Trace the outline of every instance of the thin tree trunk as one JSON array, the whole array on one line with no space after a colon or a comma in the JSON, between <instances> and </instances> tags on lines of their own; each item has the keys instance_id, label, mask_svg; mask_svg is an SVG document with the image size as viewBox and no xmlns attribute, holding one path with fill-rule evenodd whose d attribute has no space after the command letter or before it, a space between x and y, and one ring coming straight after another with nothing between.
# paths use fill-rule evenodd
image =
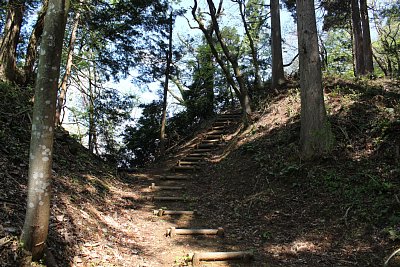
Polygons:
<instances>
[{"instance_id":1,"label":"thin tree trunk","mask_svg":"<svg viewBox=\"0 0 400 267\"><path fill-rule=\"evenodd\" d=\"M239 8L240 13L244 27L246 35L249 41L249 45L251 50L253 64L254 68L255 76L254 84L255 86L255 90L261 89L261 83L260 68L258 62L258 54L256 46L253 37L250 32L249 26L246 19L245 10L246 6L243 0L238 0Z\"/></svg>"},{"instance_id":2,"label":"thin tree trunk","mask_svg":"<svg viewBox=\"0 0 400 267\"><path fill-rule=\"evenodd\" d=\"M0 79L5 81L16 82L17 76L16 55L16 51L18 43L20 36L20 32L22 24L24 11L25 11L25 1L10 0L8 4L8 8L7 15L0 46Z\"/></svg>"},{"instance_id":3,"label":"thin tree trunk","mask_svg":"<svg viewBox=\"0 0 400 267\"><path fill-rule=\"evenodd\" d=\"M240 97L240 102L242 106L245 124L249 124L251 121L251 115L252 111L250 103L250 99L248 94L248 90L242 73L239 67L237 56L232 55L222 38L217 19L217 15L219 15L212 0L207 0L209 8L210 14L215 32L219 43L222 49L224 54L231 65L235 75L236 80L239 86L240 94L239 99ZM222 0L220 0L219 6L222 6Z\"/></svg>"},{"instance_id":4,"label":"thin tree trunk","mask_svg":"<svg viewBox=\"0 0 400 267\"><path fill-rule=\"evenodd\" d=\"M171 67L172 57L172 41L173 35L172 37L173 31L173 14L171 11L169 19L169 27L168 46L168 50L166 56L167 61L165 73L164 89L163 94L162 118L161 120L160 139L160 154L162 157L165 153L165 131L166 125L167 105L168 89L169 83L169 79Z\"/></svg>"},{"instance_id":5,"label":"thin tree trunk","mask_svg":"<svg viewBox=\"0 0 400 267\"><path fill-rule=\"evenodd\" d=\"M37 59L37 50L40 39L43 33L44 20L48 5L48 0L45 0L42 7L40 11L36 22L31 34L27 49L25 62L24 69L24 84L27 85L33 83L34 77L33 78L34 72L34 65Z\"/></svg>"},{"instance_id":6,"label":"thin tree trunk","mask_svg":"<svg viewBox=\"0 0 400 267\"><path fill-rule=\"evenodd\" d=\"M279 0L270 0L271 10L271 36L272 50L272 77L271 88L274 89L285 82L282 53L282 43L281 32L280 13Z\"/></svg>"},{"instance_id":7,"label":"thin tree trunk","mask_svg":"<svg viewBox=\"0 0 400 267\"><path fill-rule=\"evenodd\" d=\"M314 7L314 0L296 0L298 23L297 21L298 34L299 62L300 72L301 98L301 129L300 136L301 150L303 158L310 159L330 150L332 143L332 133L326 118L326 112L324 103L324 99L322 87L322 78L321 65L318 46L318 40Z\"/></svg>"},{"instance_id":8,"label":"thin tree trunk","mask_svg":"<svg viewBox=\"0 0 400 267\"><path fill-rule=\"evenodd\" d=\"M73 61L74 50L76 39L76 35L80 21L80 13L81 12L77 11L74 18L74 23L71 32L68 49L67 60L65 70L62 81L60 92L58 98L56 113L56 126L60 126L62 122L61 119L61 113L64 106L67 92L67 85L71 72Z\"/></svg>"},{"instance_id":9,"label":"thin tree trunk","mask_svg":"<svg viewBox=\"0 0 400 267\"><path fill-rule=\"evenodd\" d=\"M352 18L353 40L353 47L355 59L355 76L365 75L365 63L364 59L363 38L362 30L361 26L360 13L359 7L358 0L351 0L351 12Z\"/></svg>"},{"instance_id":10,"label":"thin tree trunk","mask_svg":"<svg viewBox=\"0 0 400 267\"><path fill-rule=\"evenodd\" d=\"M56 101L57 95L57 84L59 76L62 48L67 14L69 6L69 2L62 0L50 0L50 7L47 12L42 43L41 47L35 94L30 151L29 170L28 174L29 178L27 208L21 239L24 248L32 253L32 260L38 260L43 256L43 252L48 233L50 213L50 200L52 172L52 159Z\"/></svg>"},{"instance_id":11,"label":"thin tree trunk","mask_svg":"<svg viewBox=\"0 0 400 267\"><path fill-rule=\"evenodd\" d=\"M367 0L360 0L360 11L362 28L363 36L363 48L364 56L365 72L371 74L374 72L373 61L373 56L370 29L369 20L367 2Z\"/></svg>"}]
</instances>

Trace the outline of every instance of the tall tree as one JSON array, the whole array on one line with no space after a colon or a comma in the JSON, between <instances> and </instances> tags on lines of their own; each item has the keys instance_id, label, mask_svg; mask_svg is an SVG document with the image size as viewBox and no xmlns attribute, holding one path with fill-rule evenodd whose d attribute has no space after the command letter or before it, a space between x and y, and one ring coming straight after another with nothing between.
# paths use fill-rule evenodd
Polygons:
<instances>
[{"instance_id":1,"label":"tall tree","mask_svg":"<svg viewBox=\"0 0 400 267\"><path fill-rule=\"evenodd\" d=\"M240 16L241 16L246 36L249 42L250 51L251 51L252 62L254 69L254 86L256 91L261 88L261 79L259 62L258 53L257 43L259 36L258 37L259 31L257 33L257 28L260 24L254 21L249 22L247 17L248 13L247 10L247 6L244 0L232 0L233 2L237 2L239 6ZM253 5L257 4L249 0L248 4Z\"/></svg>"},{"instance_id":2,"label":"tall tree","mask_svg":"<svg viewBox=\"0 0 400 267\"><path fill-rule=\"evenodd\" d=\"M360 0L360 11L362 28L363 36L363 48L364 56L365 72L370 74L374 72L373 61L373 57L371 39L369 20L367 2L367 0Z\"/></svg>"},{"instance_id":3,"label":"tall tree","mask_svg":"<svg viewBox=\"0 0 400 267\"><path fill-rule=\"evenodd\" d=\"M25 57L24 71L23 74L24 76L22 81L25 86L33 83L34 77L34 66L37 60L37 50L39 45L39 41L43 33L44 19L48 5L48 0L43 0L43 4L41 9L39 12L37 20L34 26L29 40Z\"/></svg>"},{"instance_id":4,"label":"tall tree","mask_svg":"<svg viewBox=\"0 0 400 267\"><path fill-rule=\"evenodd\" d=\"M322 76L318 45L318 38L316 24L316 20L313 0L296 0L298 22L297 23L299 58L301 93L301 126L300 139L302 156L306 159L312 158L326 152L331 148L332 142L332 135L331 130L327 121L322 86Z\"/></svg>"},{"instance_id":5,"label":"tall tree","mask_svg":"<svg viewBox=\"0 0 400 267\"><path fill-rule=\"evenodd\" d=\"M365 75L364 47L363 46L363 35L361 25L360 12L358 0L351 0L351 15L352 21L353 43L353 49L354 59L355 69L354 67L355 72L355 76Z\"/></svg>"},{"instance_id":6,"label":"tall tree","mask_svg":"<svg viewBox=\"0 0 400 267\"><path fill-rule=\"evenodd\" d=\"M67 84L71 74L73 62L74 51L76 39L76 36L78 28L80 22L80 18L81 14L79 10L76 10L72 27L70 35L70 38L68 47L67 58L64 75L63 76L58 97L56 113L56 125L60 126L61 124L61 113L64 106L67 92Z\"/></svg>"},{"instance_id":7,"label":"tall tree","mask_svg":"<svg viewBox=\"0 0 400 267\"><path fill-rule=\"evenodd\" d=\"M26 6L25 0L10 0L8 3L8 7L6 20L2 36L0 40L0 79L13 82L16 80L16 73L17 69L16 62L16 52L23 20L23 17Z\"/></svg>"},{"instance_id":8,"label":"tall tree","mask_svg":"<svg viewBox=\"0 0 400 267\"><path fill-rule=\"evenodd\" d=\"M169 17L168 26L168 49L166 53L166 59L165 80L163 86L163 100L162 115L160 133L160 155L163 156L165 152L165 130L166 126L167 108L168 87L169 83L169 79L171 71L172 54L173 28L174 20L172 10Z\"/></svg>"},{"instance_id":9,"label":"tall tree","mask_svg":"<svg viewBox=\"0 0 400 267\"><path fill-rule=\"evenodd\" d=\"M272 59L272 81L271 85L272 89L273 89L285 82L284 72L283 68L282 47L281 29L280 16L280 11L279 0L270 0L271 10L271 27Z\"/></svg>"},{"instance_id":10,"label":"tall tree","mask_svg":"<svg viewBox=\"0 0 400 267\"><path fill-rule=\"evenodd\" d=\"M42 258L48 233L50 210L50 197L51 189L53 144L57 88L60 69L61 55L66 21L69 5L68 0L49 0L49 5L44 24L44 31L41 44L37 80L35 90L35 98L33 114L32 131L30 150L28 196L26 214L21 239L24 248L32 253L32 259L37 260Z\"/></svg>"},{"instance_id":11,"label":"tall tree","mask_svg":"<svg viewBox=\"0 0 400 267\"><path fill-rule=\"evenodd\" d=\"M220 17L222 12L222 6L223 0L220 0L217 10L212 0L207 0L212 25L211 27L215 33L219 45L220 45L224 55L229 63L229 65L233 70L236 82L231 74L228 66L223 61L216 48L213 44L213 39L211 33L207 29L202 18L202 15L196 15L198 5L196 0L194 0L194 5L192 9L192 13L193 17L197 22L205 37L216 60L223 71L230 85L231 85L239 99L242 109L245 124L249 124L251 120L251 115L252 111L250 97L248 93L248 89L246 85L245 80L239 66L238 57L230 51L222 36L218 22L218 17Z\"/></svg>"}]
</instances>

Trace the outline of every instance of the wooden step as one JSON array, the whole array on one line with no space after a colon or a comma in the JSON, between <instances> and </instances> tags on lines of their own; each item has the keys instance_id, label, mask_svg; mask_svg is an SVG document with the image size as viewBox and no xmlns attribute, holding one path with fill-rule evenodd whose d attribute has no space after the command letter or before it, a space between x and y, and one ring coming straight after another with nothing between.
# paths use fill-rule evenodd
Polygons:
<instances>
[{"instance_id":1,"label":"wooden step","mask_svg":"<svg viewBox=\"0 0 400 267\"><path fill-rule=\"evenodd\" d=\"M219 144L221 141L221 139L205 139L201 141L202 143L213 144Z\"/></svg>"},{"instance_id":2,"label":"wooden step","mask_svg":"<svg viewBox=\"0 0 400 267\"><path fill-rule=\"evenodd\" d=\"M168 176L163 176L159 178L162 180L187 180L191 178L190 176L174 175L166 175Z\"/></svg>"},{"instance_id":3,"label":"wooden step","mask_svg":"<svg viewBox=\"0 0 400 267\"><path fill-rule=\"evenodd\" d=\"M215 148L219 145L215 143L201 143L196 146L198 150L199 149L208 149Z\"/></svg>"},{"instance_id":4,"label":"wooden step","mask_svg":"<svg viewBox=\"0 0 400 267\"><path fill-rule=\"evenodd\" d=\"M187 157L182 158L182 161L189 161L194 162L203 161L204 159L204 157L189 156L185 156Z\"/></svg>"},{"instance_id":5,"label":"wooden step","mask_svg":"<svg viewBox=\"0 0 400 267\"><path fill-rule=\"evenodd\" d=\"M179 160L177 163L177 166L195 166L204 165L205 163L206 162L196 161L186 161L182 159L183 160Z\"/></svg>"},{"instance_id":6,"label":"wooden step","mask_svg":"<svg viewBox=\"0 0 400 267\"><path fill-rule=\"evenodd\" d=\"M145 198L150 201L185 201L187 200L183 197L179 197L163 196L149 196Z\"/></svg>"},{"instance_id":7,"label":"wooden step","mask_svg":"<svg viewBox=\"0 0 400 267\"><path fill-rule=\"evenodd\" d=\"M206 135L203 141L206 140L221 140L223 139L223 135L209 134L210 135Z\"/></svg>"},{"instance_id":8,"label":"wooden step","mask_svg":"<svg viewBox=\"0 0 400 267\"><path fill-rule=\"evenodd\" d=\"M195 171L200 169L200 167L198 166L174 166L173 169L175 172L180 171Z\"/></svg>"},{"instance_id":9,"label":"wooden step","mask_svg":"<svg viewBox=\"0 0 400 267\"><path fill-rule=\"evenodd\" d=\"M188 257L193 260L192 261L193 266L201 266L201 261L225 261L234 260L249 261L255 258L253 252L247 251L238 251L236 252L207 252L195 253L191 255L189 253Z\"/></svg>"},{"instance_id":10,"label":"wooden step","mask_svg":"<svg viewBox=\"0 0 400 267\"><path fill-rule=\"evenodd\" d=\"M185 188L181 186L156 186L155 182L154 184L153 182L149 187L150 189L155 190L184 190Z\"/></svg>"},{"instance_id":11,"label":"wooden step","mask_svg":"<svg viewBox=\"0 0 400 267\"><path fill-rule=\"evenodd\" d=\"M201 153L208 153L214 151L211 149L194 149L190 152L192 153L196 153L194 154Z\"/></svg>"},{"instance_id":12,"label":"wooden step","mask_svg":"<svg viewBox=\"0 0 400 267\"><path fill-rule=\"evenodd\" d=\"M211 130L205 133L205 135L222 135L226 133L227 133L227 131L221 130L217 129L219 130Z\"/></svg>"},{"instance_id":13,"label":"wooden step","mask_svg":"<svg viewBox=\"0 0 400 267\"><path fill-rule=\"evenodd\" d=\"M224 230L221 226L217 229L178 229L174 227L170 227L172 228L167 229L166 234L167 237L173 237L177 235L211 235L224 236Z\"/></svg>"},{"instance_id":14,"label":"wooden step","mask_svg":"<svg viewBox=\"0 0 400 267\"><path fill-rule=\"evenodd\" d=\"M169 215L190 215L190 216L198 214L196 210L192 211L185 211L171 210L167 210L159 209L157 210L153 210L153 214L158 216Z\"/></svg>"},{"instance_id":15,"label":"wooden step","mask_svg":"<svg viewBox=\"0 0 400 267\"><path fill-rule=\"evenodd\" d=\"M186 156L188 157L200 157L204 158L208 156L208 153L191 153Z\"/></svg>"},{"instance_id":16,"label":"wooden step","mask_svg":"<svg viewBox=\"0 0 400 267\"><path fill-rule=\"evenodd\" d=\"M221 131L225 131L226 129L224 125L220 126L212 126L211 129L213 131L220 130Z\"/></svg>"},{"instance_id":17,"label":"wooden step","mask_svg":"<svg viewBox=\"0 0 400 267\"><path fill-rule=\"evenodd\" d=\"M219 126L224 126L232 124L235 124L231 121L217 121L212 124L214 126L212 127Z\"/></svg>"}]
</instances>

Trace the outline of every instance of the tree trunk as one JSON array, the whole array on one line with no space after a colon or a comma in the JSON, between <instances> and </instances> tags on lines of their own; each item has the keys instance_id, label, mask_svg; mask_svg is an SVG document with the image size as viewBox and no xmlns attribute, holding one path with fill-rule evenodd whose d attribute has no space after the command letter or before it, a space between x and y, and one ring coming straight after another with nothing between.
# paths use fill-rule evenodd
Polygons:
<instances>
[{"instance_id":1,"label":"tree trunk","mask_svg":"<svg viewBox=\"0 0 400 267\"><path fill-rule=\"evenodd\" d=\"M40 11L36 22L31 34L27 49L25 62L24 69L24 75L23 82L25 86L29 85L29 84L33 83L34 77L34 65L37 59L37 50L39 42L43 32L44 20L48 5L48 1L45 0L42 7Z\"/></svg>"},{"instance_id":2,"label":"tree trunk","mask_svg":"<svg viewBox=\"0 0 400 267\"><path fill-rule=\"evenodd\" d=\"M370 31L369 18L368 13L367 0L360 0L360 8L361 20L363 36L363 48L364 54L365 72L371 74L374 72L373 61L373 55L372 48Z\"/></svg>"},{"instance_id":3,"label":"tree trunk","mask_svg":"<svg viewBox=\"0 0 400 267\"><path fill-rule=\"evenodd\" d=\"M280 13L279 0L270 0L271 10L271 39L272 45L271 49L272 53L272 77L271 88L274 89L285 82L284 71L283 66L282 49L281 32Z\"/></svg>"},{"instance_id":4,"label":"tree trunk","mask_svg":"<svg viewBox=\"0 0 400 267\"><path fill-rule=\"evenodd\" d=\"M74 50L76 39L76 34L80 21L80 14L79 10L77 10L74 19L74 23L71 31L68 49L67 60L65 68L65 72L62 81L60 92L58 98L56 113L56 126L60 126L62 122L61 119L61 113L63 108L65 104L66 95L67 91L67 85L71 72L73 61Z\"/></svg>"},{"instance_id":5,"label":"tree trunk","mask_svg":"<svg viewBox=\"0 0 400 267\"><path fill-rule=\"evenodd\" d=\"M239 86L240 94L239 98L242 106L245 124L249 124L251 121L251 116L252 110L250 104L250 99L244 78L239 67L237 56L232 55L227 46L224 42L222 38L217 19L217 15L215 6L212 0L207 0L214 30L215 30L216 36L225 56L230 63L234 72L236 80ZM222 1L219 5L221 6Z\"/></svg>"},{"instance_id":6,"label":"tree trunk","mask_svg":"<svg viewBox=\"0 0 400 267\"><path fill-rule=\"evenodd\" d=\"M169 23L168 50L166 56L167 61L166 65L165 76L164 87L163 96L162 117L161 121L160 138L160 154L162 157L165 153L165 130L166 126L167 106L167 99L168 93L169 79L171 67L172 57L172 41L173 35L172 37L173 31L173 15L171 11L169 19Z\"/></svg>"},{"instance_id":7,"label":"tree trunk","mask_svg":"<svg viewBox=\"0 0 400 267\"><path fill-rule=\"evenodd\" d=\"M352 19L353 41L353 48L355 59L354 58L355 64L355 76L365 75L365 63L364 58L363 39L363 35L361 25L360 12L359 7L358 0L351 0L351 11Z\"/></svg>"},{"instance_id":8,"label":"tree trunk","mask_svg":"<svg viewBox=\"0 0 400 267\"><path fill-rule=\"evenodd\" d=\"M67 14L68 12L69 2L62 0L50 0L50 5L45 19L44 30L40 54L37 78L35 90L35 97L32 126L32 132L30 150L28 195L26 215L22 233L21 240L24 248L32 253L32 259L37 260L42 257L48 232L50 209L50 196L51 190L53 142L54 133L55 113L57 93L57 85L59 76L62 48Z\"/></svg>"},{"instance_id":9,"label":"tree trunk","mask_svg":"<svg viewBox=\"0 0 400 267\"><path fill-rule=\"evenodd\" d=\"M326 116L322 86L322 78L321 65L318 48L318 40L314 7L314 0L296 0L298 20L297 24L298 32L299 61L300 73L301 97L301 129L300 136L301 152L304 159L309 159L327 152L331 147L333 138Z\"/></svg>"},{"instance_id":10,"label":"tree trunk","mask_svg":"<svg viewBox=\"0 0 400 267\"><path fill-rule=\"evenodd\" d=\"M245 4L243 0L239 0L238 2L239 6L239 9L246 35L249 41L249 45L251 50L252 58L254 69L255 80L254 81L255 91L262 88L261 87L261 81L260 70L258 62L258 54L256 46L252 35L250 31L249 26L247 22L245 13L246 13L244 9L246 8Z\"/></svg>"},{"instance_id":11,"label":"tree trunk","mask_svg":"<svg viewBox=\"0 0 400 267\"><path fill-rule=\"evenodd\" d=\"M6 20L0 46L0 79L5 81L16 82L17 77L16 56L16 51L20 35L21 25L22 27L23 16L25 9L25 2L17 0L10 0L8 4L8 8Z\"/></svg>"}]
</instances>

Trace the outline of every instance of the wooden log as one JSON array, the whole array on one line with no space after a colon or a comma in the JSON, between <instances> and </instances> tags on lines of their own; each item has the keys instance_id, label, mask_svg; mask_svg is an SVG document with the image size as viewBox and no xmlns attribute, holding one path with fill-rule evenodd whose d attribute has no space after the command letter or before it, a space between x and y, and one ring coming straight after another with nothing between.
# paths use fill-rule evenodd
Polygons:
<instances>
[{"instance_id":1,"label":"wooden log","mask_svg":"<svg viewBox=\"0 0 400 267\"><path fill-rule=\"evenodd\" d=\"M176 166L174 168L173 166L173 170L176 172L183 171L195 171L200 169L200 167L196 166Z\"/></svg>"},{"instance_id":2,"label":"wooden log","mask_svg":"<svg viewBox=\"0 0 400 267\"><path fill-rule=\"evenodd\" d=\"M205 153L212 152L212 149L194 149L193 148L192 153Z\"/></svg>"},{"instance_id":3,"label":"wooden log","mask_svg":"<svg viewBox=\"0 0 400 267\"><path fill-rule=\"evenodd\" d=\"M221 139L217 139L209 138L211 139L206 139L202 140L202 143L211 144L219 144L221 141Z\"/></svg>"},{"instance_id":4,"label":"wooden log","mask_svg":"<svg viewBox=\"0 0 400 267\"><path fill-rule=\"evenodd\" d=\"M254 255L252 252L248 251L238 251L236 252L210 252L194 253L193 255L189 255L189 259L191 257L193 266L199 266L201 265L200 261L221 261L236 260L249 261L253 259L254 259Z\"/></svg>"},{"instance_id":5,"label":"wooden log","mask_svg":"<svg viewBox=\"0 0 400 267\"><path fill-rule=\"evenodd\" d=\"M149 186L150 189L155 190L182 190L186 188L179 186L156 186L156 184L154 183L152 183L151 186Z\"/></svg>"},{"instance_id":6,"label":"wooden log","mask_svg":"<svg viewBox=\"0 0 400 267\"><path fill-rule=\"evenodd\" d=\"M225 126L231 124L233 124L233 122L229 121L215 121L212 125L214 126L212 127L219 126Z\"/></svg>"},{"instance_id":7,"label":"wooden log","mask_svg":"<svg viewBox=\"0 0 400 267\"><path fill-rule=\"evenodd\" d=\"M190 179L190 176L174 175L169 175L167 176L163 176L159 178L162 180L186 180Z\"/></svg>"},{"instance_id":8,"label":"wooden log","mask_svg":"<svg viewBox=\"0 0 400 267\"><path fill-rule=\"evenodd\" d=\"M226 133L227 133L224 129L223 131L224 127L221 128L223 129L219 129L215 130L211 129L211 130L205 133L205 135L222 135Z\"/></svg>"},{"instance_id":9,"label":"wooden log","mask_svg":"<svg viewBox=\"0 0 400 267\"><path fill-rule=\"evenodd\" d=\"M182 161L191 161L195 162L204 160L204 157L203 157L187 156L183 158Z\"/></svg>"},{"instance_id":10,"label":"wooden log","mask_svg":"<svg viewBox=\"0 0 400 267\"><path fill-rule=\"evenodd\" d=\"M146 197L147 200L154 201L185 201L185 198L183 197L177 197L161 196L149 196L151 197Z\"/></svg>"},{"instance_id":11,"label":"wooden log","mask_svg":"<svg viewBox=\"0 0 400 267\"><path fill-rule=\"evenodd\" d=\"M197 212L196 210L192 211L186 211L170 210L166 210L160 209L158 210L153 210L153 214L158 216L169 215L193 215L197 214Z\"/></svg>"},{"instance_id":12,"label":"wooden log","mask_svg":"<svg viewBox=\"0 0 400 267\"><path fill-rule=\"evenodd\" d=\"M213 143L201 143L197 145L197 148L200 149L206 149L213 148L217 147L217 144Z\"/></svg>"},{"instance_id":13,"label":"wooden log","mask_svg":"<svg viewBox=\"0 0 400 267\"><path fill-rule=\"evenodd\" d=\"M208 154L206 153L191 153L186 156L191 157L199 157L204 158L208 156Z\"/></svg>"},{"instance_id":14,"label":"wooden log","mask_svg":"<svg viewBox=\"0 0 400 267\"><path fill-rule=\"evenodd\" d=\"M224 236L224 230L221 226L217 229L178 229L174 227L170 227L172 228L167 229L166 234L167 237L173 237L177 235L211 235Z\"/></svg>"},{"instance_id":15,"label":"wooden log","mask_svg":"<svg viewBox=\"0 0 400 267\"><path fill-rule=\"evenodd\" d=\"M211 140L209 139L214 140L222 140L223 138L223 136L222 135L212 134L208 134L207 136L206 134L205 140Z\"/></svg>"},{"instance_id":16,"label":"wooden log","mask_svg":"<svg viewBox=\"0 0 400 267\"><path fill-rule=\"evenodd\" d=\"M203 163L205 162L195 161L189 161L179 160L177 163L178 166L197 166L205 164Z\"/></svg>"}]
</instances>

